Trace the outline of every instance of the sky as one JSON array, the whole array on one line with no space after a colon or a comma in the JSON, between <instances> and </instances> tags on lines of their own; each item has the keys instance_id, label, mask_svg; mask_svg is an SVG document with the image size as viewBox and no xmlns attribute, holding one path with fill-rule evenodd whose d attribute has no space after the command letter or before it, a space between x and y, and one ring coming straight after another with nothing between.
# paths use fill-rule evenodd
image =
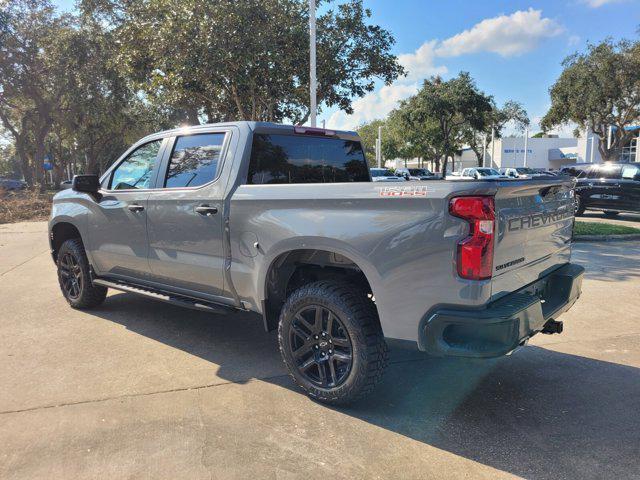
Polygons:
<instances>
[{"instance_id":1,"label":"sky","mask_svg":"<svg viewBox=\"0 0 640 480\"><path fill-rule=\"evenodd\" d=\"M325 107L319 117L319 124L325 119L327 129L353 129L364 122L385 117L399 102L415 93L423 79L436 74L449 79L462 71L468 71L482 91L494 97L499 106L509 99L521 102L530 115L532 133L538 130L538 122L550 106L548 90L560 73L562 59L575 52L584 51L588 42L596 43L606 38L638 38L640 25L640 0L553 0L535 1L508 0L364 0L365 6L372 11L371 22L389 30L397 40L392 50L409 73L389 86L378 83L374 92L354 101L354 113L350 115ZM63 9L71 8L72 0L56 0ZM565 129L561 134L570 135L570 130Z\"/></svg>"}]
</instances>

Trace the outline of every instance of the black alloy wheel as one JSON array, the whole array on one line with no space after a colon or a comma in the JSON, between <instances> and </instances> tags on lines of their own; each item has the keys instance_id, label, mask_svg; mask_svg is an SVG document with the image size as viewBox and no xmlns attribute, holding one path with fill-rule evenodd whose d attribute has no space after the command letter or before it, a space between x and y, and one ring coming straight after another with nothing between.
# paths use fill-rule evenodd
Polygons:
<instances>
[{"instance_id":1,"label":"black alloy wheel","mask_svg":"<svg viewBox=\"0 0 640 480\"><path fill-rule=\"evenodd\" d=\"M323 388L333 388L341 385L348 376L353 362L353 351L350 339L343 324L337 315L324 306L318 305L312 305L304 307L295 314L289 333L289 346L294 357L299 374L311 383Z\"/></svg>"},{"instance_id":2,"label":"black alloy wheel","mask_svg":"<svg viewBox=\"0 0 640 480\"><path fill-rule=\"evenodd\" d=\"M71 300L76 300L80 297L85 281L81 267L73 252L66 251L59 260L59 272L61 279L61 287L66 297Z\"/></svg>"},{"instance_id":3,"label":"black alloy wheel","mask_svg":"<svg viewBox=\"0 0 640 480\"><path fill-rule=\"evenodd\" d=\"M278 340L283 360L295 382L311 397L321 402L337 405L350 403L368 395L380 381L388 360L388 351L375 304L360 285L352 285L339 279L333 280L321 280L302 286L290 293L281 310L278 332Z\"/></svg>"},{"instance_id":4,"label":"black alloy wheel","mask_svg":"<svg viewBox=\"0 0 640 480\"><path fill-rule=\"evenodd\" d=\"M57 268L59 284L62 291L63 295L71 307L79 309L92 308L98 306L105 300L107 293L107 288L98 285L94 285L91 276L91 268L83 245L81 240L77 238L73 238L63 242L57 253Z\"/></svg>"}]
</instances>

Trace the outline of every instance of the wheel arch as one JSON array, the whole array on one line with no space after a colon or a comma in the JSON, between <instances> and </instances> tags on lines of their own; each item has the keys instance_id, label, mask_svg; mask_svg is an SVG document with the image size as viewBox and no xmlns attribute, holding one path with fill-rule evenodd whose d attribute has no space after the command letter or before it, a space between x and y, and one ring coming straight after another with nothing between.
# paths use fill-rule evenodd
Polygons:
<instances>
[{"instance_id":1,"label":"wheel arch","mask_svg":"<svg viewBox=\"0 0 640 480\"><path fill-rule=\"evenodd\" d=\"M50 226L50 234L49 238L50 242L51 252L54 262L57 262L57 255L60 248L65 241L70 239L77 238L84 243L80 230L73 222L67 219L63 219Z\"/></svg>"},{"instance_id":2,"label":"wheel arch","mask_svg":"<svg viewBox=\"0 0 640 480\"><path fill-rule=\"evenodd\" d=\"M276 328L281 307L291 291L304 284L323 279L339 278L360 286L366 291L374 296L379 282L379 274L372 265L359 255L348 248L335 245L320 244L303 241L298 245L280 249L277 253L272 254L262 270L258 285L258 297L262 304L262 311L265 330L270 331Z\"/></svg>"}]
</instances>

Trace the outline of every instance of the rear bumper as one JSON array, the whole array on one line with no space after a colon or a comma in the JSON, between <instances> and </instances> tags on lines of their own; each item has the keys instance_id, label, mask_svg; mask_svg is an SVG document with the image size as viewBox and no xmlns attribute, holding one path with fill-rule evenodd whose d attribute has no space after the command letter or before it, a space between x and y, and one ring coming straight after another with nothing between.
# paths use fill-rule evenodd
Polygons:
<instances>
[{"instance_id":1,"label":"rear bumper","mask_svg":"<svg viewBox=\"0 0 640 480\"><path fill-rule=\"evenodd\" d=\"M580 296L584 267L569 263L530 285L489 304L484 308L479 310L457 309L453 307L440 308L427 314L420 324L418 345L421 350L433 355L488 358L501 356L509 353L544 328L545 324L570 308Z\"/></svg>"}]
</instances>

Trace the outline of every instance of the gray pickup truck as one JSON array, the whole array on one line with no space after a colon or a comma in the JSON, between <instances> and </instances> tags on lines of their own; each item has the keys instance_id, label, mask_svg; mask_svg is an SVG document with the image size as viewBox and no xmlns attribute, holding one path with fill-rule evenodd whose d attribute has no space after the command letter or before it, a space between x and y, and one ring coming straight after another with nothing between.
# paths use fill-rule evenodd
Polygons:
<instances>
[{"instance_id":1,"label":"gray pickup truck","mask_svg":"<svg viewBox=\"0 0 640 480\"><path fill-rule=\"evenodd\" d=\"M63 295L74 309L100 306L110 288L213 313L250 311L261 314L266 331L277 330L282 357L294 380L312 397L328 403L345 403L364 396L380 379L388 357L387 338L411 342L420 350L436 356L497 357L514 351L536 333L560 333L563 325L558 319L580 296L583 268L570 262L574 206L573 181L567 177L519 180L405 182L391 185L372 182L361 143L356 133L252 122L235 122L172 130L151 135L137 142L102 175L76 175L71 188L55 195L49 227L51 249Z\"/></svg>"}]
</instances>

